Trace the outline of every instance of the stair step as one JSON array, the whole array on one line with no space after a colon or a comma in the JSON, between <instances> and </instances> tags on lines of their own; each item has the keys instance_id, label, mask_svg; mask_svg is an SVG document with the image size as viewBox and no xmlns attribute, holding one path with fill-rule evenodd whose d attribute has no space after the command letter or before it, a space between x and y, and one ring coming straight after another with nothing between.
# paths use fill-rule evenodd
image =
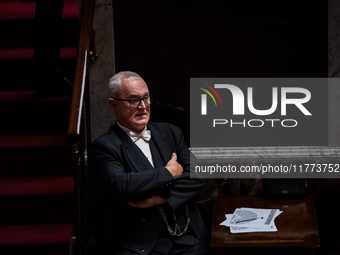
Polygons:
<instances>
[{"instance_id":1,"label":"stair step","mask_svg":"<svg viewBox=\"0 0 340 255\"><path fill-rule=\"evenodd\" d=\"M19 90L15 91L11 90L10 91L0 90L0 115L2 118L2 122L0 125L0 132L8 131L10 132L22 130L24 125L26 131L42 131L47 130L51 131L62 130L66 133L67 131L71 96L37 96L33 90Z\"/></svg>"},{"instance_id":2,"label":"stair step","mask_svg":"<svg viewBox=\"0 0 340 255\"><path fill-rule=\"evenodd\" d=\"M43 96L36 96L34 91L32 90L5 90L1 91L0 89L0 103L26 103L24 104L31 103L42 103L63 102L68 102L70 101L70 97L66 96L53 96L49 97Z\"/></svg>"},{"instance_id":3,"label":"stair step","mask_svg":"<svg viewBox=\"0 0 340 255\"><path fill-rule=\"evenodd\" d=\"M29 175L60 175L64 174L71 175L72 159L71 146L66 135L67 134L49 133L45 134L27 133L0 133L0 154L2 155L2 159L0 163L0 174L5 175L16 175L21 174L26 176Z\"/></svg>"},{"instance_id":4,"label":"stair step","mask_svg":"<svg viewBox=\"0 0 340 255\"><path fill-rule=\"evenodd\" d=\"M7 60L11 61L22 60L33 60L34 58L34 49L31 47L0 47L0 61ZM75 59L77 50L77 47L73 46L74 47L69 46L71 47L61 47L60 52L60 59L63 60L71 59Z\"/></svg>"},{"instance_id":5,"label":"stair step","mask_svg":"<svg viewBox=\"0 0 340 255\"><path fill-rule=\"evenodd\" d=\"M35 3L23 3L19 0L6 1L0 0L0 27L2 27L2 39L0 42L0 66L3 81L0 85L0 88L26 88L28 89L35 88L35 82L37 74L33 60L34 56L34 21ZM65 75L69 80L73 81L73 71L75 66L76 46L78 41L79 21L79 13L78 0L65 0L63 15L61 22L60 29L61 33L60 38L61 48L60 63Z\"/></svg>"},{"instance_id":6,"label":"stair step","mask_svg":"<svg viewBox=\"0 0 340 255\"><path fill-rule=\"evenodd\" d=\"M30 134L24 133L19 134L17 133L0 133L0 151L1 149L22 148L26 148L33 149L37 148L62 147L68 145L68 140L66 134L53 134L49 133L45 134L40 133L38 134L34 133Z\"/></svg>"},{"instance_id":7,"label":"stair step","mask_svg":"<svg viewBox=\"0 0 340 255\"><path fill-rule=\"evenodd\" d=\"M35 5L37 4L28 2L23 3L19 0L1 0L0 3L0 19L34 19L35 11ZM69 19L78 18L79 14L78 0L65 0L64 5L64 7L62 17L64 19Z\"/></svg>"},{"instance_id":8,"label":"stair step","mask_svg":"<svg viewBox=\"0 0 340 255\"><path fill-rule=\"evenodd\" d=\"M67 222L71 223L74 219L74 199L73 195L74 189L74 184L73 177L57 176L51 177L0 177L0 202L1 206L0 215L0 225L36 223L63 223Z\"/></svg>"},{"instance_id":9,"label":"stair step","mask_svg":"<svg viewBox=\"0 0 340 255\"><path fill-rule=\"evenodd\" d=\"M19 196L0 196L0 202L1 206L0 215L0 225L7 225L11 224L15 225L22 224L67 223L71 223L75 221L74 206L74 194L56 194L54 195L43 195L29 196L25 195Z\"/></svg>"},{"instance_id":10,"label":"stair step","mask_svg":"<svg viewBox=\"0 0 340 255\"><path fill-rule=\"evenodd\" d=\"M1 0L0 3L0 19L34 19L35 7L36 4L27 2L28 3L23 3L19 0Z\"/></svg>"},{"instance_id":11,"label":"stair step","mask_svg":"<svg viewBox=\"0 0 340 255\"><path fill-rule=\"evenodd\" d=\"M0 254L30 254L41 255L45 254L58 255L69 255L69 244L72 234L73 224L38 224L36 225L20 225L0 226Z\"/></svg>"},{"instance_id":12,"label":"stair step","mask_svg":"<svg viewBox=\"0 0 340 255\"><path fill-rule=\"evenodd\" d=\"M0 1L0 26L2 29L2 39L0 43L0 46L34 46L34 25L35 7L35 3L23 3L19 0L13 1ZM76 45L78 40L77 32L79 29L79 9L77 0L65 0L65 1L62 19L60 25L61 34L60 41L61 45ZM21 31L19 33L13 31Z\"/></svg>"},{"instance_id":13,"label":"stair step","mask_svg":"<svg viewBox=\"0 0 340 255\"><path fill-rule=\"evenodd\" d=\"M34 19L24 20L18 19L4 20L0 18L0 26L2 29L2 39L0 42L0 47L34 47ZM78 44L79 18L76 19L63 19L60 25L60 29L62 32L60 36L60 46L73 46ZM13 33L13 31L20 31L20 33Z\"/></svg>"},{"instance_id":14,"label":"stair step","mask_svg":"<svg viewBox=\"0 0 340 255\"><path fill-rule=\"evenodd\" d=\"M72 232L73 224L36 224L32 225L18 225L0 226L0 245L24 245L31 244L58 243L62 243L69 242L71 237Z\"/></svg>"},{"instance_id":15,"label":"stair step","mask_svg":"<svg viewBox=\"0 0 340 255\"><path fill-rule=\"evenodd\" d=\"M2 82L0 84L0 89L3 90L23 89L28 90L36 88L37 75L40 75L35 68L33 59L28 60L18 60L14 61L8 60L0 60L0 65ZM61 59L59 62L65 76L73 83L74 72L75 66L75 59Z\"/></svg>"},{"instance_id":16,"label":"stair step","mask_svg":"<svg viewBox=\"0 0 340 255\"><path fill-rule=\"evenodd\" d=\"M23 196L38 195L47 195L62 194L73 193L74 189L73 188L73 177L69 176L56 176L52 177L0 177L0 196L14 196L19 195Z\"/></svg>"}]
</instances>

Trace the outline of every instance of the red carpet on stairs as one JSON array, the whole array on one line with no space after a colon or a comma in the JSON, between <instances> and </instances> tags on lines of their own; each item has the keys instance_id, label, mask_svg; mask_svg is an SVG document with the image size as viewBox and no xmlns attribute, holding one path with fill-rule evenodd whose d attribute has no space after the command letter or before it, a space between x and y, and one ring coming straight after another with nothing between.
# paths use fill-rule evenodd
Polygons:
<instances>
[{"instance_id":1,"label":"red carpet on stairs","mask_svg":"<svg viewBox=\"0 0 340 255\"><path fill-rule=\"evenodd\" d=\"M72 231L73 224L34 224L36 225L12 226L0 226L0 245L18 245L16 244L25 245L39 244L54 243L64 243L68 244L69 240L69 236L64 233ZM46 251L47 255L49 253ZM31 234L34 233L34 235Z\"/></svg>"},{"instance_id":2,"label":"red carpet on stairs","mask_svg":"<svg viewBox=\"0 0 340 255\"><path fill-rule=\"evenodd\" d=\"M15 89L13 82L17 88L32 88L35 78L33 58L34 50L33 51L34 42L34 27L35 3L23 2L19 0L0 0L0 25L2 32L0 47L0 61L2 80L7 82L1 84L0 89ZM61 47L60 58L65 76L73 80L74 62L76 54L76 47L78 42L79 18L79 13L78 0L65 0L60 30L61 35L60 37ZM48 29L48 23L45 28ZM30 80L29 84L26 83Z\"/></svg>"},{"instance_id":3,"label":"red carpet on stairs","mask_svg":"<svg viewBox=\"0 0 340 255\"><path fill-rule=\"evenodd\" d=\"M35 3L33 3L27 2L23 3L19 0L3 0L1 6L0 13L0 17L3 19L34 19L35 5ZM63 19L71 19L78 18L79 12L78 1L67 0L64 4L64 8L62 16Z\"/></svg>"},{"instance_id":4,"label":"red carpet on stairs","mask_svg":"<svg viewBox=\"0 0 340 255\"><path fill-rule=\"evenodd\" d=\"M20 47L22 48L16 47L18 48L5 47L7 48L1 48L1 56L0 60L12 60L10 61L17 60L32 60L34 56L34 52L33 48L29 47L27 48ZM74 59L74 58L76 54L76 48L74 47L63 47L61 50L61 55L63 59Z\"/></svg>"},{"instance_id":5,"label":"red carpet on stairs","mask_svg":"<svg viewBox=\"0 0 340 255\"><path fill-rule=\"evenodd\" d=\"M70 254L70 242L75 221L74 208L74 190L71 148L66 134L68 122L70 102L70 96L41 96L35 95L36 72L34 70L34 27L35 3L23 3L19 0L0 0L0 25L3 31L0 43L0 67L2 78L0 85L0 153L1 157L0 166L0 254L52 254L65 255ZM61 30L61 44L60 63L67 78L73 79L79 24L79 9L77 0L65 0Z\"/></svg>"},{"instance_id":6,"label":"red carpet on stairs","mask_svg":"<svg viewBox=\"0 0 340 255\"><path fill-rule=\"evenodd\" d=\"M73 177L65 176L55 176L53 177L2 177L0 180L0 194L3 196L27 195L25 196L34 195L39 195L62 194L73 193Z\"/></svg>"}]
</instances>

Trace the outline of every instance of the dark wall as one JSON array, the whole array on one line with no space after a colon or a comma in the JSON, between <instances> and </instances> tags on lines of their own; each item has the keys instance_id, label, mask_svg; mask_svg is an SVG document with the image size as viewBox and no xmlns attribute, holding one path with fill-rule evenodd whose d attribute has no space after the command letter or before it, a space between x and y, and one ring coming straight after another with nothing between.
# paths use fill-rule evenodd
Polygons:
<instances>
[{"instance_id":1,"label":"dark wall","mask_svg":"<svg viewBox=\"0 0 340 255\"><path fill-rule=\"evenodd\" d=\"M280 0L270 1L239 0L219 1L195 1L191 0L175 1L159 1L113 0L116 67L116 71L130 70L139 73L147 83L153 96L151 120L172 122L183 129L188 143L189 139L189 77L327 77L328 48L327 41L327 18L328 10L327 1L284 1Z\"/></svg>"}]
</instances>

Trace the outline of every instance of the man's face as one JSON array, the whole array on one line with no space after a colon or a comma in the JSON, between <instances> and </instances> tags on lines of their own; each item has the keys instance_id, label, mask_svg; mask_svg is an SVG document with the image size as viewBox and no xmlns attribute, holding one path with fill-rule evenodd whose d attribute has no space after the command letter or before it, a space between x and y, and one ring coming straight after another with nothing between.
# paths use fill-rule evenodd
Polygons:
<instances>
[{"instance_id":1,"label":"man's face","mask_svg":"<svg viewBox=\"0 0 340 255\"><path fill-rule=\"evenodd\" d=\"M145 105L144 101L141 101L138 107L131 107L130 102L126 101L120 101L110 98L110 104L115 111L118 123L134 131L142 131L147 124L150 118L150 105ZM143 98L150 95L147 86L143 79L138 79L130 81L125 79L122 81L120 93L119 98L124 99Z\"/></svg>"}]
</instances>

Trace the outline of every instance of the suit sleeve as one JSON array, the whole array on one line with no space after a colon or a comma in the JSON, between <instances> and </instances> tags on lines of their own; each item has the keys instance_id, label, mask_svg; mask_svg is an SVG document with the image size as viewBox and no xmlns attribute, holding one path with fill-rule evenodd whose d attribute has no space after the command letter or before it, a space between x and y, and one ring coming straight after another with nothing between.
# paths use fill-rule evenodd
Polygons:
<instances>
[{"instance_id":1,"label":"suit sleeve","mask_svg":"<svg viewBox=\"0 0 340 255\"><path fill-rule=\"evenodd\" d=\"M174 179L168 170L164 167L148 170L141 172L131 172L127 171L118 149L114 149L105 142L101 140L93 141L91 148L92 156L92 160L94 168L94 173L99 187L119 201L126 202L142 201L153 196L153 195L161 193L163 189L167 188L168 184L174 181Z\"/></svg>"},{"instance_id":2,"label":"suit sleeve","mask_svg":"<svg viewBox=\"0 0 340 255\"><path fill-rule=\"evenodd\" d=\"M175 141L176 145L177 161L181 164L184 170L182 176L175 180L169 190L168 196L166 198L167 202L169 203L173 210L175 210L197 195L200 190L206 185L206 180L201 178L190 178L190 172L198 162L196 158L190 151L186 145L184 141L184 137L181 130L175 126L174 133Z\"/></svg>"}]
</instances>

